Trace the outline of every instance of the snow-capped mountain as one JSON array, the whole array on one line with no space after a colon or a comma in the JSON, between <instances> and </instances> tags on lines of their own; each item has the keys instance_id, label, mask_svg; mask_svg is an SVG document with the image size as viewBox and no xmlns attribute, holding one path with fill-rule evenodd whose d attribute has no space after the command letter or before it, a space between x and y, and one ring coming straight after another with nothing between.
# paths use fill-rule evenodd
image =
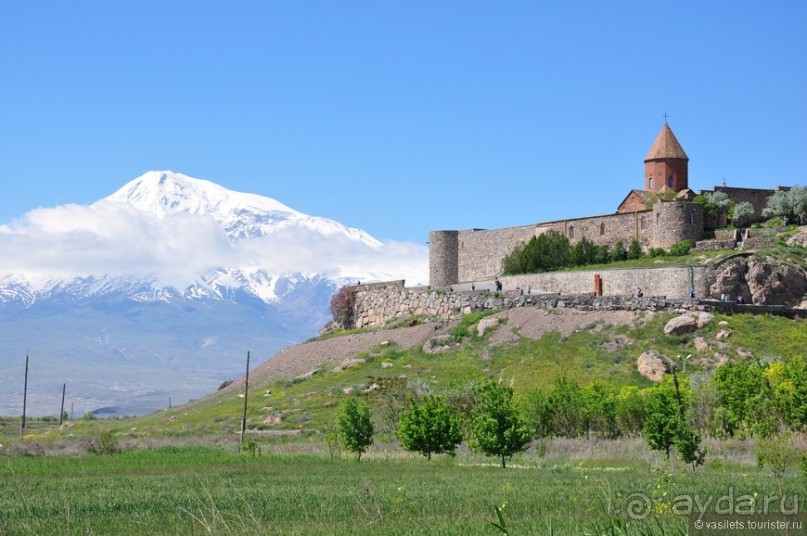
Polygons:
<instances>
[{"instance_id":1,"label":"snow-capped mountain","mask_svg":"<svg viewBox=\"0 0 807 536\"><path fill-rule=\"evenodd\" d=\"M122 203L162 218L168 215L182 213L209 216L218 221L232 240L269 235L290 227L297 227L328 237L343 235L373 248L379 248L383 245L362 230L347 227L333 220L302 214L271 198L228 190L210 181L192 178L183 174L166 171L150 171L127 184L111 195L96 203L95 206L106 202Z\"/></svg>"},{"instance_id":2,"label":"snow-capped mountain","mask_svg":"<svg viewBox=\"0 0 807 536\"><path fill-rule=\"evenodd\" d=\"M416 284L426 279L427 253L422 245L381 243L362 230L349 228L331 219L305 215L271 198L232 191L211 182L168 171L151 171L130 182L111 195L88 206L70 205L32 211L21 219L0 228L0 345L0 415L18 413L19 359L31 353L33 363L43 363L42 374L32 376L31 413L49 413L55 383L65 382L82 396L81 412L111 405L127 413L140 413L165 406L170 395L175 403L212 391L219 382L242 373L242 359L247 350L264 360L280 349L310 337L329 320L328 302L335 289L349 280L405 279ZM37 407L37 387L46 392L41 401L48 409Z\"/></svg>"}]
</instances>

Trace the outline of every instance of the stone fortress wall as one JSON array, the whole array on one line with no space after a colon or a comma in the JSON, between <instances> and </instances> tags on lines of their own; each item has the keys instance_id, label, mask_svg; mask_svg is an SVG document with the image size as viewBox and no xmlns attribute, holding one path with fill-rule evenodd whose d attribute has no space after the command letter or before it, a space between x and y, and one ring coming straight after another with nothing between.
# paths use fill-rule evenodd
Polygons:
<instances>
[{"instance_id":1,"label":"stone fortress wall","mask_svg":"<svg viewBox=\"0 0 807 536\"><path fill-rule=\"evenodd\" d=\"M652 247L668 248L677 242L687 239L694 242L701 238L703 233L703 211L701 205L685 201L658 201L651 210L564 220L493 230L433 231L430 235L430 285L434 288L444 288L457 283L491 279L501 274L502 260L517 246L527 242L532 238L550 230L555 230L568 237L572 245L584 237L597 244L613 245L621 241L626 248L635 238L646 249Z\"/></svg>"},{"instance_id":2,"label":"stone fortress wall","mask_svg":"<svg viewBox=\"0 0 807 536\"><path fill-rule=\"evenodd\" d=\"M685 303L689 301L690 290L694 289L697 297L705 297L708 291L707 275L708 269L704 267L661 267L653 268L615 269L592 271L554 272L500 277L505 292L494 294L493 280L479 281L472 291L469 284L443 290L426 287L405 287L404 280L357 286L354 322L356 328L381 326L393 319L422 315L451 319L472 312L497 308L507 308L507 301L524 299L526 304L536 304L546 307L556 307L560 299L561 304L594 305L599 307L622 308L622 302L634 302L639 287L644 293L644 307L652 303L654 308L667 306L658 304L672 302ZM594 276L602 278L603 296L594 296Z\"/></svg>"}]
</instances>

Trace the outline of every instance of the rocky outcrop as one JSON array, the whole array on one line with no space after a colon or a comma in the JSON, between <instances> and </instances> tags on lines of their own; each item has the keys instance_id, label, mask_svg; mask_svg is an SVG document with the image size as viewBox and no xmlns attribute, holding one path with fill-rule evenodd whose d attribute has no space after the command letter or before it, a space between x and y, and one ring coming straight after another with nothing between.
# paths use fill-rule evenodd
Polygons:
<instances>
[{"instance_id":1,"label":"rocky outcrop","mask_svg":"<svg viewBox=\"0 0 807 536\"><path fill-rule=\"evenodd\" d=\"M696 318L688 314L684 314L672 319L665 325L664 332L667 335L679 335L693 332L697 327L697 322Z\"/></svg>"},{"instance_id":2,"label":"rocky outcrop","mask_svg":"<svg viewBox=\"0 0 807 536\"><path fill-rule=\"evenodd\" d=\"M807 248L807 226L801 226L797 234L789 238L786 242L788 246L799 246Z\"/></svg>"},{"instance_id":3,"label":"rocky outcrop","mask_svg":"<svg viewBox=\"0 0 807 536\"><path fill-rule=\"evenodd\" d=\"M443 354L451 351L458 345L452 335L440 335L431 338L425 342L422 348L425 354Z\"/></svg>"},{"instance_id":4,"label":"rocky outcrop","mask_svg":"<svg viewBox=\"0 0 807 536\"><path fill-rule=\"evenodd\" d=\"M807 276L801 268L768 257L764 262L749 261L748 266L748 272L746 278L752 298L754 304L765 305L781 305L792 306L801 302L802 297L807 293Z\"/></svg>"},{"instance_id":5,"label":"rocky outcrop","mask_svg":"<svg viewBox=\"0 0 807 536\"><path fill-rule=\"evenodd\" d=\"M781 261L772 257L752 257L748 258L736 258L716 268L709 277L709 294L712 299L719 299L721 295L726 294L731 302L742 296L744 303L759 305L778 305L792 307L799 305L807 292L807 274L798 266Z\"/></svg>"},{"instance_id":6,"label":"rocky outcrop","mask_svg":"<svg viewBox=\"0 0 807 536\"><path fill-rule=\"evenodd\" d=\"M637 368L639 373L652 381L660 382L665 373L671 372L671 367L668 359L663 356L656 350L648 350L640 355L637 361Z\"/></svg>"}]
</instances>

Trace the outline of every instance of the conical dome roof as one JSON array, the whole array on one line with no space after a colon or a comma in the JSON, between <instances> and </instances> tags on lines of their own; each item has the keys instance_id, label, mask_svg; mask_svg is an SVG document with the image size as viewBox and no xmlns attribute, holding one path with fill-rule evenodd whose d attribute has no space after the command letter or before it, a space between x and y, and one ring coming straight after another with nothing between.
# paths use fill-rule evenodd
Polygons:
<instances>
[{"instance_id":1,"label":"conical dome roof","mask_svg":"<svg viewBox=\"0 0 807 536\"><path fill-rule=\"evenodd\" d=\"M667 159L679 159L688 160L687 156L667 123L666 122L649 151L645 159L645 162L652 160Z\"/></svg>"}]
</instances>

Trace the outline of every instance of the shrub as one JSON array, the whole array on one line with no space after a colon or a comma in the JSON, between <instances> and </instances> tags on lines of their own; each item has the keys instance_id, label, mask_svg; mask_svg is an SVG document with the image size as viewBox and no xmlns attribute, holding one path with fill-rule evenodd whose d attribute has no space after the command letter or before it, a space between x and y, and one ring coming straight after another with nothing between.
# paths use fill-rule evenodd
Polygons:
<instances>
[{"instance_id":1,"label":"shrub","mask_svg":"<svg viewBox=\"0 0 807 536\"><path fill-rule=\"evenodd\" d=\"M642 248L638 240L634 239L631 243L628 250L627 254L627 258L631 260L635 260L641 258L643 254Z\"/></svg>"},{"instance_id":2,"label":"shrub","mask_svg":"<svg viewBox=\"0 0 807 536\"><path fill-rule=\"evenodd\" d=\"M627 260L628 256L628 253L624 246L623 241L619 241L614 244L614 247L610 254L610 261L615 262Z\"/></svg>"},{"instance_id":3,"label":"shrub","mask_svg":"<svg viewBox=\"0 0 807 536\"><path fill-rule=\"evenodd\" d=\"M667 255L667 251L662 248L658 248L654 247L649 249L648 254L649 257L653 258L665 256Z\"/></svg>"},{"instance_id":4,"label":"shrub","mask_svg":"<svg viewBox=\"0 0 807 536\"><path fill-rule=\"evenodd\" d=\"M672 245L670 248L669 254L673 256L683 256L689 254L693 246L692 242L688 240L682 240Z\"/></svg>"},{"instance_id":5,"label":"shrub","mask_svg":"<svg viewBox=\"0 0 807 536\"><path fill-rule=\"evenodd\" d=\"M118 442L111 430L107 430L96 436L88 436L83 440L82 445L85 451L96 454L107 455L114 454L120 450Z\"/></svg>"},{"instance_id":6,"label":"shrub","mask_svg":"<svg viewBox=\"0 0 807 536\"><path fill-rule=\"evenodd\" d=\"M356 286L345 285L341 287L331 299L330 304L330 309L335 323L344 329L352 329L354 320L354 310L356 302Z\"/></svg>"}]
</instances>

